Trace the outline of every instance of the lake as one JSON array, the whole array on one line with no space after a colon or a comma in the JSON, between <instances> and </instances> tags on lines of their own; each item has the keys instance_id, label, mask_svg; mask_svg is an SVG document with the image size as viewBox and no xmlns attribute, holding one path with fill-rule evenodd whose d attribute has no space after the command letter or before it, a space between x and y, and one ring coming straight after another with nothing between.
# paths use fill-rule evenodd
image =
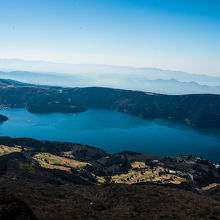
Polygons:
<instances>
[{"instance_id":1,"label":"lake","mask_svg":"<svg viewBox=\"0 0 220 220\"><path fill-rule=\"evenodd\" d=\"M65 141L77 143L86 144L100 148L110 153L113 153L127 150L147 153L153 155L163 155L190 154L201 156L214 161L220 161L220 131L206 131L208 130L198 131L186 126L161 120L154 120L150 121L122 113L110 110L90 109L83 113L71 114L62 113L40 114L34 114L30 113L25 109L1 109L0 114L8 116L9 120L0 124L0 136L21 137L29 137L41 140Z\"/></svg>"}]
</instances>

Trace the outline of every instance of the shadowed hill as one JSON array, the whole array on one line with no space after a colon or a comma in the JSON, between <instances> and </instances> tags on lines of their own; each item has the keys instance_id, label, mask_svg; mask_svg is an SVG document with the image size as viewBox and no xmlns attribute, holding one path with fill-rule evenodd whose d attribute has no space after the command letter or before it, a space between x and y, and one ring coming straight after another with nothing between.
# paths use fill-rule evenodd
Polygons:
<instances>
[{"instance_id":1,"label":"shadowed hill","mask_svg":"<svg viewBox=\"0 0 220 220\"><path fill-rule=\"evenodd\" d=\"M11 219L18 220L37 220L37 219L30 208L21 200L17 199L14 195L9 194L4 191L0 191L0 219L3 220L7 220Z\"/></svg>"}]
</instances>

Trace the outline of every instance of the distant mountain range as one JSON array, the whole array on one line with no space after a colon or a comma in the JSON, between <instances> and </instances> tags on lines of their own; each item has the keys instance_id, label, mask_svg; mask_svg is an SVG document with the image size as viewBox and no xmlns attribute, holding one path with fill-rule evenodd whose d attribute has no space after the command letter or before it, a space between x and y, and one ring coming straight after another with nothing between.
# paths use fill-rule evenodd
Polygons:
<instances>
[{"instance_id":1,"label":"distant mountain range","mask_svg":"<svg viewBox=\"0 0 220 220\"><path fill-rule=\"evenodd\" d=\"M191 94L220 94L220 86L214 86L202 85L198 83L193 81L189 82L185 82L179 81L173 78L169 79L149 79L145 76L133 74L94 74L73 74L47 73L22 71L18 71L6 72L0 71L0 78L5 79L11 79L19 81L26 83L55 86L72 87L89 87L93 86L106 87L136 90L147 92L151 92L174 95Z\"/></svg>"},{"instance_id":2,"label":"distant mountain range","mask_svg":"<svg viewBox=\"0 0 220 220\"><path fill-rule=\"evenodd\" d=\"M145 77L149 80L163 79L166 80L175 79L179 81L185 82L189 82L194 81L200 84L209 85L220 85L220 77L210 76L206 75L192 74L184 72L179 71L163 70L156 68L141 68L121 66L106 65L84 64L70 64L56 63L41 61L31 61L16 59L0 59L0 70L5 71L13 71L18 70L36 72L42 72L61 73L81 75L91 78L95 76L99 76L99 74L106 75L114 76L116 79L118 74L128 76L134 76L138 78Z\"/></svg>"},{"instance_id":3,"label":"distant mountain range","mask_svg":"<svg viewBox=\"0 0 220 220\"><path fill-rule=\"evenodd\" d=\"M220 77L187 73L179 71L163 70L155 68L140 68L119 66L105 65L79 64L68 64L56 63L41 61L29 61L17 59L0 59L0 78L6 78L21 81L21 82L45 85L72 87L82 87L95 86L117 88L159 93L176 95L187 94L204 94L208 93L213 94L220 94Z\"/></svg>"}]
</instances>

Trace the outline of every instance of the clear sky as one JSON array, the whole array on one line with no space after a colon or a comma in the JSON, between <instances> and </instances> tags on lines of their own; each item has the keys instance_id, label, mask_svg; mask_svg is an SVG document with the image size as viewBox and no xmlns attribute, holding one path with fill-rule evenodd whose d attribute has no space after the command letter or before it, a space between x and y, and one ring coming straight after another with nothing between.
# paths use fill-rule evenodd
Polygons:
<instances>
[{"instance_id":1,"label":"clear sky","mask_svg":"<svg viewBox=\"0 0 220 220\"><path fill-rule=\"evenodd\" d=\"M175 70L180 70L195 73L200 73L220 76L220 0L0 0L0 58L15 58L33 60L41 60L66 63L107 64L131 66L144 67L154 67Z\"/></svg>"}]
</instances>

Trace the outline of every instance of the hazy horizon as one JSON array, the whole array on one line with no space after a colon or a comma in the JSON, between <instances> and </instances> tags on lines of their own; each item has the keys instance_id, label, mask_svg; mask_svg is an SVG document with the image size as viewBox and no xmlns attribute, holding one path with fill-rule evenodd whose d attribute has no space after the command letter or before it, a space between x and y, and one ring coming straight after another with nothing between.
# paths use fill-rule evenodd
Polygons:
<instances>
[{"instance_id":1,"label":"hazy horizon","mask_svg":"<svg viewBox=\"0 0 220 220\"><path fill-rule=\"evenodd\" d=\"M19 1L13 0L1 1L0 19L1 21L1 33L0 38L1 46L0 57L7 59L42 60L46 62L82 64L92 64L125 66L129 66L139 68L155 68L167 70L171 70L216 76L220 76L220 13L219 15L220 5L219 1L214 0L210 1L187 0L179 2L171 0L165 0L145 1L141 0L133 1L111 1L90 0L78 1L79 0L71 1L67 0L61 1L38 0L37 2L32 0L23 0Z\"/></svg>"},{"instance_id":2,"label":"hazy horizon","mask_svg":"<svg viewBox=\"0 0 220 220\"><path fill-rule=\"evenodd\" d=\"M220 75L212 75L203 73L195 72L187 72L180 69L167 69L161 68L154 66L141 66L143 67L130 65L111 64L107 64L103 63L104 64L98 63L87 63L61 62L57 62L49 60L40 60L30 59L12 58L8 58L0 57L0 61L4 61L27 62L38 62L48 64L70 65L81 66L79 65L86 66L102 66L111 67L126 68L143 69L147 69L167 71L179 72L196 75L204 75L214 77L220 77ZM4 70L9 71L25 71L25 65L23 70L15 67L6 68L2 68L2 66L0 66L0 70L6 69ZM35 72L39 70L33 70ZM64 71L63 73L65 73ZM6 65L7 67L7 64Z\"/></svg>"},{"instance_id":3,"label":"hazy horizon","mask_svg":"<svg viewBox=\"0 0 220 220\"><path fill-rule=\"evenodd\" d=\"M5 79L11 79L27 83L52 86L75 87L106 87L122 89L136 90L141 91L174 95L193 94L220 94L220 77L196 74L192 74L180 71L164 70L156 68L140 68L109 65L81 64L70 64L54 63L39 61L29 61L14 59L16 60L8 59L9 60L0 59L0 78Z\"/></svg>"}]
</instances>

